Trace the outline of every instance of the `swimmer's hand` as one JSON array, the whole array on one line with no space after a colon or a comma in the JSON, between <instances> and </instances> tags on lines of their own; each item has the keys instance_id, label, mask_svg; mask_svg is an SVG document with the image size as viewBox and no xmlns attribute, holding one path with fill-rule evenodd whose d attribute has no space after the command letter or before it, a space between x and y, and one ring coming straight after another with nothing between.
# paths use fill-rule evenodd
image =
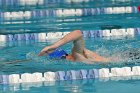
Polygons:
<instances>
[{"instance_id":1,"label":"swimmer's hand","mask_svg":"<svg viewBox=\"0 0 140 93\"><path fill-rule=\"evenodd\" d=\"M48 54L54 51L54 49L49 46L48 46L44 48L43 48L39 54L37 55L40 56L45 56L43 55Z\"/></svg>"},{"instance_id":2,"label":"swimmer's hand","mask_svg":"<svg viewBox=\"0 0 140 93\"><path fill-rule=\"evenodd\" d=\"M39 56L43 56L47 53L45 51L41 51L38 55Z\"/></svg>"}]
</instances>

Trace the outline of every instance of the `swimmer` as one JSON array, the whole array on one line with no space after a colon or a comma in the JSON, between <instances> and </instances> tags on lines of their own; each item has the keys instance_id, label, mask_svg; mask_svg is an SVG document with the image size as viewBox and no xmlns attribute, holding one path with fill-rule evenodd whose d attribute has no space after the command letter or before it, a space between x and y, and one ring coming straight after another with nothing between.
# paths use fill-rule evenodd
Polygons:
<instances>
[{"instance_id":1,"label":"swimmer","mask_svg":"<svg viewBox=\"0 0 140 93\"><path fill-rule=\"evenodd\" d=\"M49 46L47 46L41 50L41 52L37 55L40 56L44 56L45 54L49 54L48 55L54 52L54 50L55 52L57 48L69 42L73 41L73 47L71 51L71 54L63 53L63 58L66 58L64 59L69 60L75 62L83 62L89 64L93 64L95 62L105 62L103 63L110 62L111 60L111 58L107 58L99 55L96 53L85 48L85 44L83 39L82 32L80 30L77 30L73 31L66 35L61 39L59 40L55 43Z\"/></svg>"},{"instance_id":2,"label":"swimmer","mask_svg":"<svg viewBox=\"0 0 140 93\"><path fill-rule=\"evenodd\" d=\"M106 63L113 62L120 62L130 60L135 60L140 59L140 49L138 52L138 49L130 49L120 52L114 54L110 57L107 58L99 55L96 53L85 48L85 44L83 39L82 32L80 30L76 30L68 34L61 39L59 40L55 43L42 49L40 53L39 52L38 56L44 56L46 54L49 56L47 57L58 59L64 59L69 60L73 62L82 62L88 64L94 64L95 62L99 63L98 62ZM70 42L73 41L73 47L71 51L71 54L67 54L63 49L59 48L61 46L69 42ZM6 64L11 64L23 62L28 62L32 61L32 58L29 59L19 60L10 61L6 62L3 63Z\"/></svg>"}]
</instances>

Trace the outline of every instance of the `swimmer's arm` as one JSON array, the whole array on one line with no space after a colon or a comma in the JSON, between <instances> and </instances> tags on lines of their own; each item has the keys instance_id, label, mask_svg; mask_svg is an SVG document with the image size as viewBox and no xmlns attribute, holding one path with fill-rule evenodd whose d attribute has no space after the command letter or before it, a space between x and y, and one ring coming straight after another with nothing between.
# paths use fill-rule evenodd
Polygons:
<instances>
[{"instance_id":1,"label":"swimmer's arm","mask_svg":"<svg viewBox=\"0 0 140 93\"><path fill-rule=\"evenodd\" d=\"M88 61L82 61L82 63L89 64L95 64L95 62L90 61L86 60Z\"/></svg>"},{"instance_id":2,"label":"swimmer's arm","mask_svg":"<svg viewBox=\"0 0 140 93\"><path fill-rule=\"evenodd\" d=\"M40 53L39 52L39 56L42 56L46 54L46 52L57 48L71 41L72 41L76 40L82 36L82 32L80 30L76 30L66 35L61 39L52 45L46 47L42 49Z\"/></svg>"},{"instance_id":3,"label":"swimmer's arm","mask_svg":"<svg viewBox=\"0 0 140 93\"><path fill-rule=\"evenodd\" d=\"M96 62L101 62L105 63L110 61L110 58L107 58L99 55L95 53L94 52L93 61Z\"/></svg>"},{"instance_id":4,"label":"swimmer's arm","mask_svg":"<svg viewBox=\"0 0 140 93\"><path fill-rule=\"evenodd\" d=\"M109 59L98 59L94 60L90 59L92 60L86 60L82 61L82 63L89 64L102 63L109 63L110 62Z\"/></svg>"},{"instance_id":5,"label":"swimmer's arm","mask_svg":"<svg viewBox=\"0 0 140 93\"><path fill-rule=\"evenodd\" d=\"M106 62L110 62L110 58L105 57L101 56L95 52L91 51L87 49L85 49L86 53L87 56L88 54L88 58L94 62L101 62L105 63Z\"/></svg>"},{"instance_id":6,"label":"swimmer's arm","mask_svg":"<svg viewBox=\"0 0 140 93\"><path fill-rule=\"evenodd\" d=\"M106 60L86 60L82 61L82 63L89 64L102 63L108 63L109 61L105 59Z\"/></svg>"}]
</instances>

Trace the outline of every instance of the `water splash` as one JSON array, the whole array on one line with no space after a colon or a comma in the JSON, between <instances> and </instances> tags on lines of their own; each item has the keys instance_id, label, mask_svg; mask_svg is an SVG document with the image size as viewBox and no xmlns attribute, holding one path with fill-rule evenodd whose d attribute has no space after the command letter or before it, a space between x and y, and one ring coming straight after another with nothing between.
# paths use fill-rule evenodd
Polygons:
<instances>
[{"instance_id":1,"label":"water splash","mask_svg":"<svg viewBox=\"0 0 140 93\"><path fill-rule=\"evenodd\" d=\"M139 45L140 47L140 41L133 39L135 40L127 41L121 40L121 43L117 41L117 44L116 41L113 45L113 43L105 45L103 43L102 46L99 47L98 45L97 47L94 51L100 55L106 57L110 58L111 60L111 62L109 63L114 64L119 64L117 65L122 64L138 64L140 61L140 50Z\"/></svg>"},{"instance_id":2,"label":"water splash","mask_svg":"<svg viewBox=\"0 0 140 93\"><path fill-rule=\"evenodd\" d=\"M42 58L38 56L38 54L34 51L32 52L30 52L26 54L26 59L32 59L34 61L39 62L37 61L42 61Z\"/></svg>"}]
</instances>

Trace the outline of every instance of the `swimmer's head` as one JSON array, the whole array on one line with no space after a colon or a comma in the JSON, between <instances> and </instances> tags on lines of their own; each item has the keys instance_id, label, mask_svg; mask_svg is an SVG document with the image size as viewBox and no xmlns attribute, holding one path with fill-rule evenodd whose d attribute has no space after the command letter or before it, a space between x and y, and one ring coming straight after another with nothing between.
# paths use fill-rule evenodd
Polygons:
<instances>
[{"instance_id":1,"label":"swimmer's head","mask_svg":"<svg viewBox=\"0 0 140 93\"><path fill-rule=\"evenodd\" d=\"M69 55L62 49L58 48L56 49L51 53L48 54L49 58L56 59L66 59L66 55L67 56Z\"/></svg>"}]
</instances>

